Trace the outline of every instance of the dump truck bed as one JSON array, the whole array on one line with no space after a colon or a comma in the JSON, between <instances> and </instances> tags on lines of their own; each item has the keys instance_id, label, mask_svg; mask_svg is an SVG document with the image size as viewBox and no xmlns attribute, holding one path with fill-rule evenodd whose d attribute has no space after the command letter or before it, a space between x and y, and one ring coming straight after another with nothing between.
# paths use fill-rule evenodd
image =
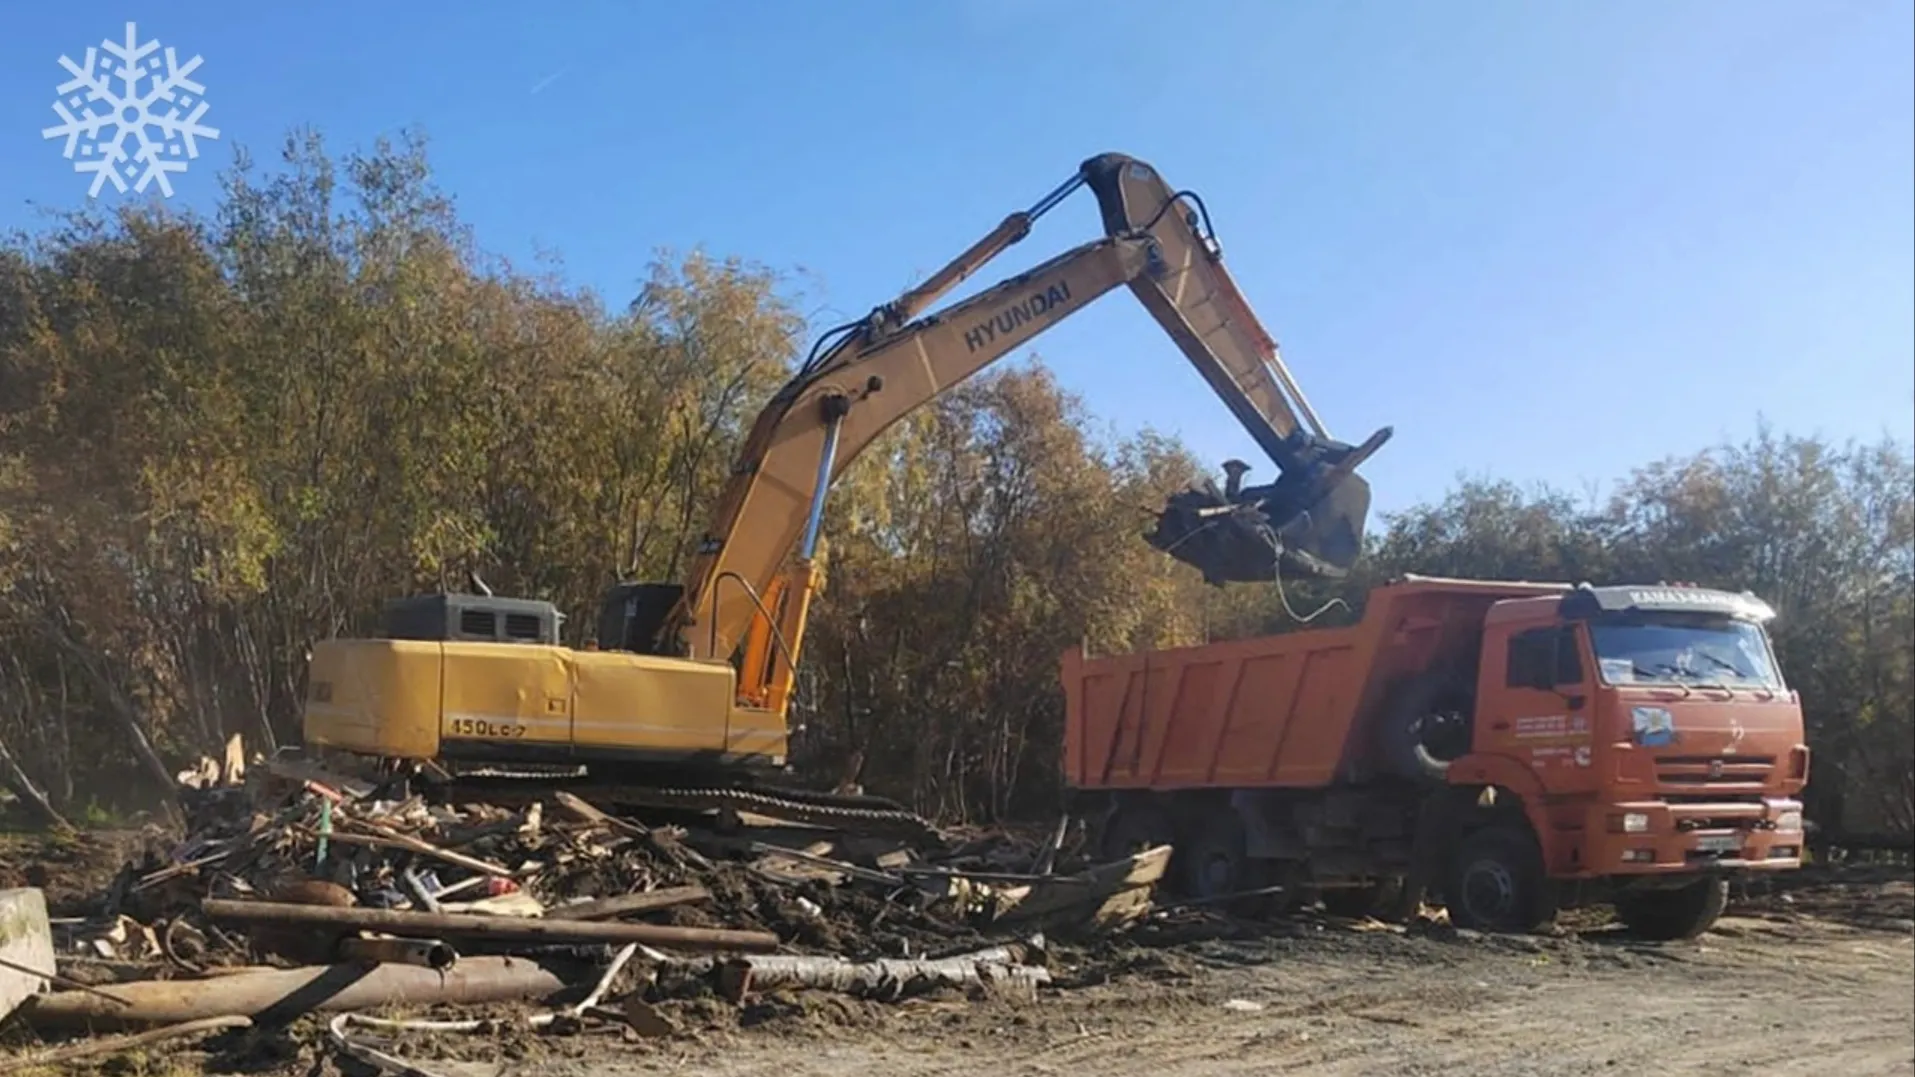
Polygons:
<instances>
[{"instance_id":1,"label":"dump truck bed","mask_svg":"<svg viewBox=\"0 0 1915 1077\"><path fill-rule=\"evenodd\" d=\"M1401 678L1450 661L1474 667L1484 614L1497 600L1561 593L1567 585L1410 577L1371 590L1359 623L1180 648L1092 657L1073 647L1061 659L1066 709L1064 779L1074 789L1148 789L1321 787L1364 767L1370 760L1369 723Z\"/></svg>"}]
</instances>

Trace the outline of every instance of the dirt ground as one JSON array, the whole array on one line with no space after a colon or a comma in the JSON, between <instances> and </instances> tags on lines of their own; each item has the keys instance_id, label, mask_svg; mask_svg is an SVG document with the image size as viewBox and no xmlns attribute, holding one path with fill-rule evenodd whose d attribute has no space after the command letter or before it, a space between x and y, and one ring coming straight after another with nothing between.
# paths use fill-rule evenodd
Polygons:
<instances>
[{"instance_id":1,"label":"dirt ground","mask_svg":"<svg viewBox=\"0 0 1915 1077\"><path fill-rule=\"evenodd\" d=\"M1034 1004L951 1001L897 1007L872 1026L858 1007L843 1007L846 1024L835 1027L816 1012L770 1016L761 1030L712 1030L701 1043L647 1049L640 1057L596 1051L590 1063L546 1064L537 1073L618 1075L681 1071L727 1077L977 1073L1203 1077L1256 1073L1368 1074L1835 1073L1915 1074L1915 947L1911 947L1910 886L1904 871L1898 879L1846 883L1742 904L1702 941L1679 945L1644 945L1605 925L1548 937L1487 937L1441 929L1412 934L1325 924L1287 924L1258 937L1215 938L1117 955L1106 982L1048 994Z\"/></svg>"},{"instance_id":2,"label":"dirt ground","mask_svg":"<svg viewBox=\"0 0 1915 1077\"><path fill-rule=\"evenodd\" d=\"M1437 926L1404 932L1331 920L1254 925L1191 921L1093 951L1058 953L1060 984L1034 1000L953 997L891 1004L813 993L763 999L739 1011L714 1003L664 1008L681 1031L666 1040L623 1042L607 1036L422 1044L406 1057L445 1077L535 1074L618 1077L671 1073L742 1077L1096 1074L1100 1077L1220 1077L1237 1074L1764 1074L1915 1075L1915 888L1908 867L1805 873L1777 892L1743 896L1715 930L1694 943L1663 945L1634 942L1592 909L1549 937L1484 936ZM307 1061L277 1072L329 1072Z\"/></svg>"},{"instance_id":3,"label":"dirt ground","mask_svg":"<svg viewBox=\"0 0 1915 1077\"><path fill-rule=\"evenodd\" d=\"M942 997L887 1004L813 992L766 996L738 1009L710 1000L660 1004L677 1034L646 1041L614 1033L445 1035L403 1044L406 1059L441 1077L697 1074L734 1077L967 1074L1204 1077L1256 1073L1365 1074L1843 1074L1915 1074L1915 874L1908 866L1808 869L1738 898L1716 929L1692 944L1649 944L1631 940L1597 909L1575 913L1551 936L1485 936L1430 924L1408 931L1346 921L1295 919L1262 925L1204 919L1173 920L1127 940L1053 954L1058 983L1033 999ZM357 1076L371 1072L326 1050L317 1024L291 1030L232 1033L192 1050L105 1062L92 1071L101 1075L235 1073Z\"/></svg>"}]
</instances>

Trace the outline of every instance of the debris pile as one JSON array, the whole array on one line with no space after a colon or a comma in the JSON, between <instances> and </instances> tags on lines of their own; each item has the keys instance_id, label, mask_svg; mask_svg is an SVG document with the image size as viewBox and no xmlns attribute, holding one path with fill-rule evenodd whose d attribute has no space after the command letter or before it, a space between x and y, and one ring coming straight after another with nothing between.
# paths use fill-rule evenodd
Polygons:
<instances>
[{"instance_id":1,"label":"debris pile","mask_svg":"<svg viewBox=\"0 0 1915 1077\"><path fill-rule=\"evenodd\" d=\"M186 834L127 864L86 915L52 921L57 965L15 1015L37 1035L121 1032L142 1043L171 1029L192 1036L325 1014L331 1047L384 1072L421 1072L364 1037L495 1028L495 1018L395 1019L392 1009L533 1001L547 1009L513 1018L537 1033L606 1025L633 1039L673 1036L673 1004L741 1005L757 994L818 990L886 1001L937 990L1031 996L1053 982L1047 937L1112 933L1140 920L1169 859L1167 846L1115 863L1089 864L1065 847L1066 828L1032 838L925 830L929 838L914 841L736 812L622 812L548 785L505 803L468 803L407 793L325 772L306 762L277 761L249 768L209 765L180 776ZM99 1054L103 1040L52 1049Z\"/></svg>"}]
</instances>

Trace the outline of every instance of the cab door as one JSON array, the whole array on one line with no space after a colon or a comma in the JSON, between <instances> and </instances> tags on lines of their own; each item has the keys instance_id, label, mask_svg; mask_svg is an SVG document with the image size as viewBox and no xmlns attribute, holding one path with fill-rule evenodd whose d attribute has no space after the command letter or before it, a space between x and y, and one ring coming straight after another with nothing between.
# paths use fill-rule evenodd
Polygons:
<instances>
[{"instance_id":1,"label":"cab door","mask_svg":"<svg viewBox=\"0 0 1915 1077\"><path fill-rule=\"evenodd\" d=\"M1596 740L1593 734L1594 709L1581 633L1575 624L1549 624L1512 630L1503 643L1486 654L1485 689L1478 710L1477 750L1507 756L1532 769L1551 792L1572 792L1593 788Z\"/></svg>"}]
</instances>

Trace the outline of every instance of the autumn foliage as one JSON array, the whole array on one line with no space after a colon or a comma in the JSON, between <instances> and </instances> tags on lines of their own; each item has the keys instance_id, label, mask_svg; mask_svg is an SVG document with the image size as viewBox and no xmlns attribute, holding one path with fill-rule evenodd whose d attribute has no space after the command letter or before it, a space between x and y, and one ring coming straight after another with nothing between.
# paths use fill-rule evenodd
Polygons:
<instances>
[{"instance_id":1,"label":"autumn foliage","mask_svg":"<svg viewBox=\"0 0 1915 1077\"><path fill-rule=\"evenodd\" d=\"M620 577L675 578L726 474L737 435L805 348L807 328L775 273L738 261L661 257L625 307L486 257L465 232L414 143L335 158L308 136L289 141L276 171L235 167L210 218L141 207L111 217L71 214L0 246L0 781L26 804L68 815L153 804L173 771L238 732L261 748L295 742L305 654L314 639L371 629L387 596L459 585L472 568L497 591L554 599L581 643L602 587ZM864 784L951 819L1038 815L1058 804L1059 650L1079 640L1106 651L1295 628L1293 616L1340 597L1319 624L1354 617L1366 586L1397 571L1578 580L1686 580L1755 591L1777 604L1784 668L1804 696L1817 758L1810 813L1826 827L1907 831L1915 798L1915 525L1910 518L1915 462L1901 443L1852 446L1775 434L1638 469L1601 504L1483 479L1462 482L1446 499L1379 522L1358 578L1336 585L1213 589L1141 540L1145 509L1201 470L1181 445L1148 431L1110 443L1038 364L1004 363L910 417L854 466L828 506L828 584L808 637L794 715L798 766L829 781L859 752Z\"/></svg>"}]
</instances>

